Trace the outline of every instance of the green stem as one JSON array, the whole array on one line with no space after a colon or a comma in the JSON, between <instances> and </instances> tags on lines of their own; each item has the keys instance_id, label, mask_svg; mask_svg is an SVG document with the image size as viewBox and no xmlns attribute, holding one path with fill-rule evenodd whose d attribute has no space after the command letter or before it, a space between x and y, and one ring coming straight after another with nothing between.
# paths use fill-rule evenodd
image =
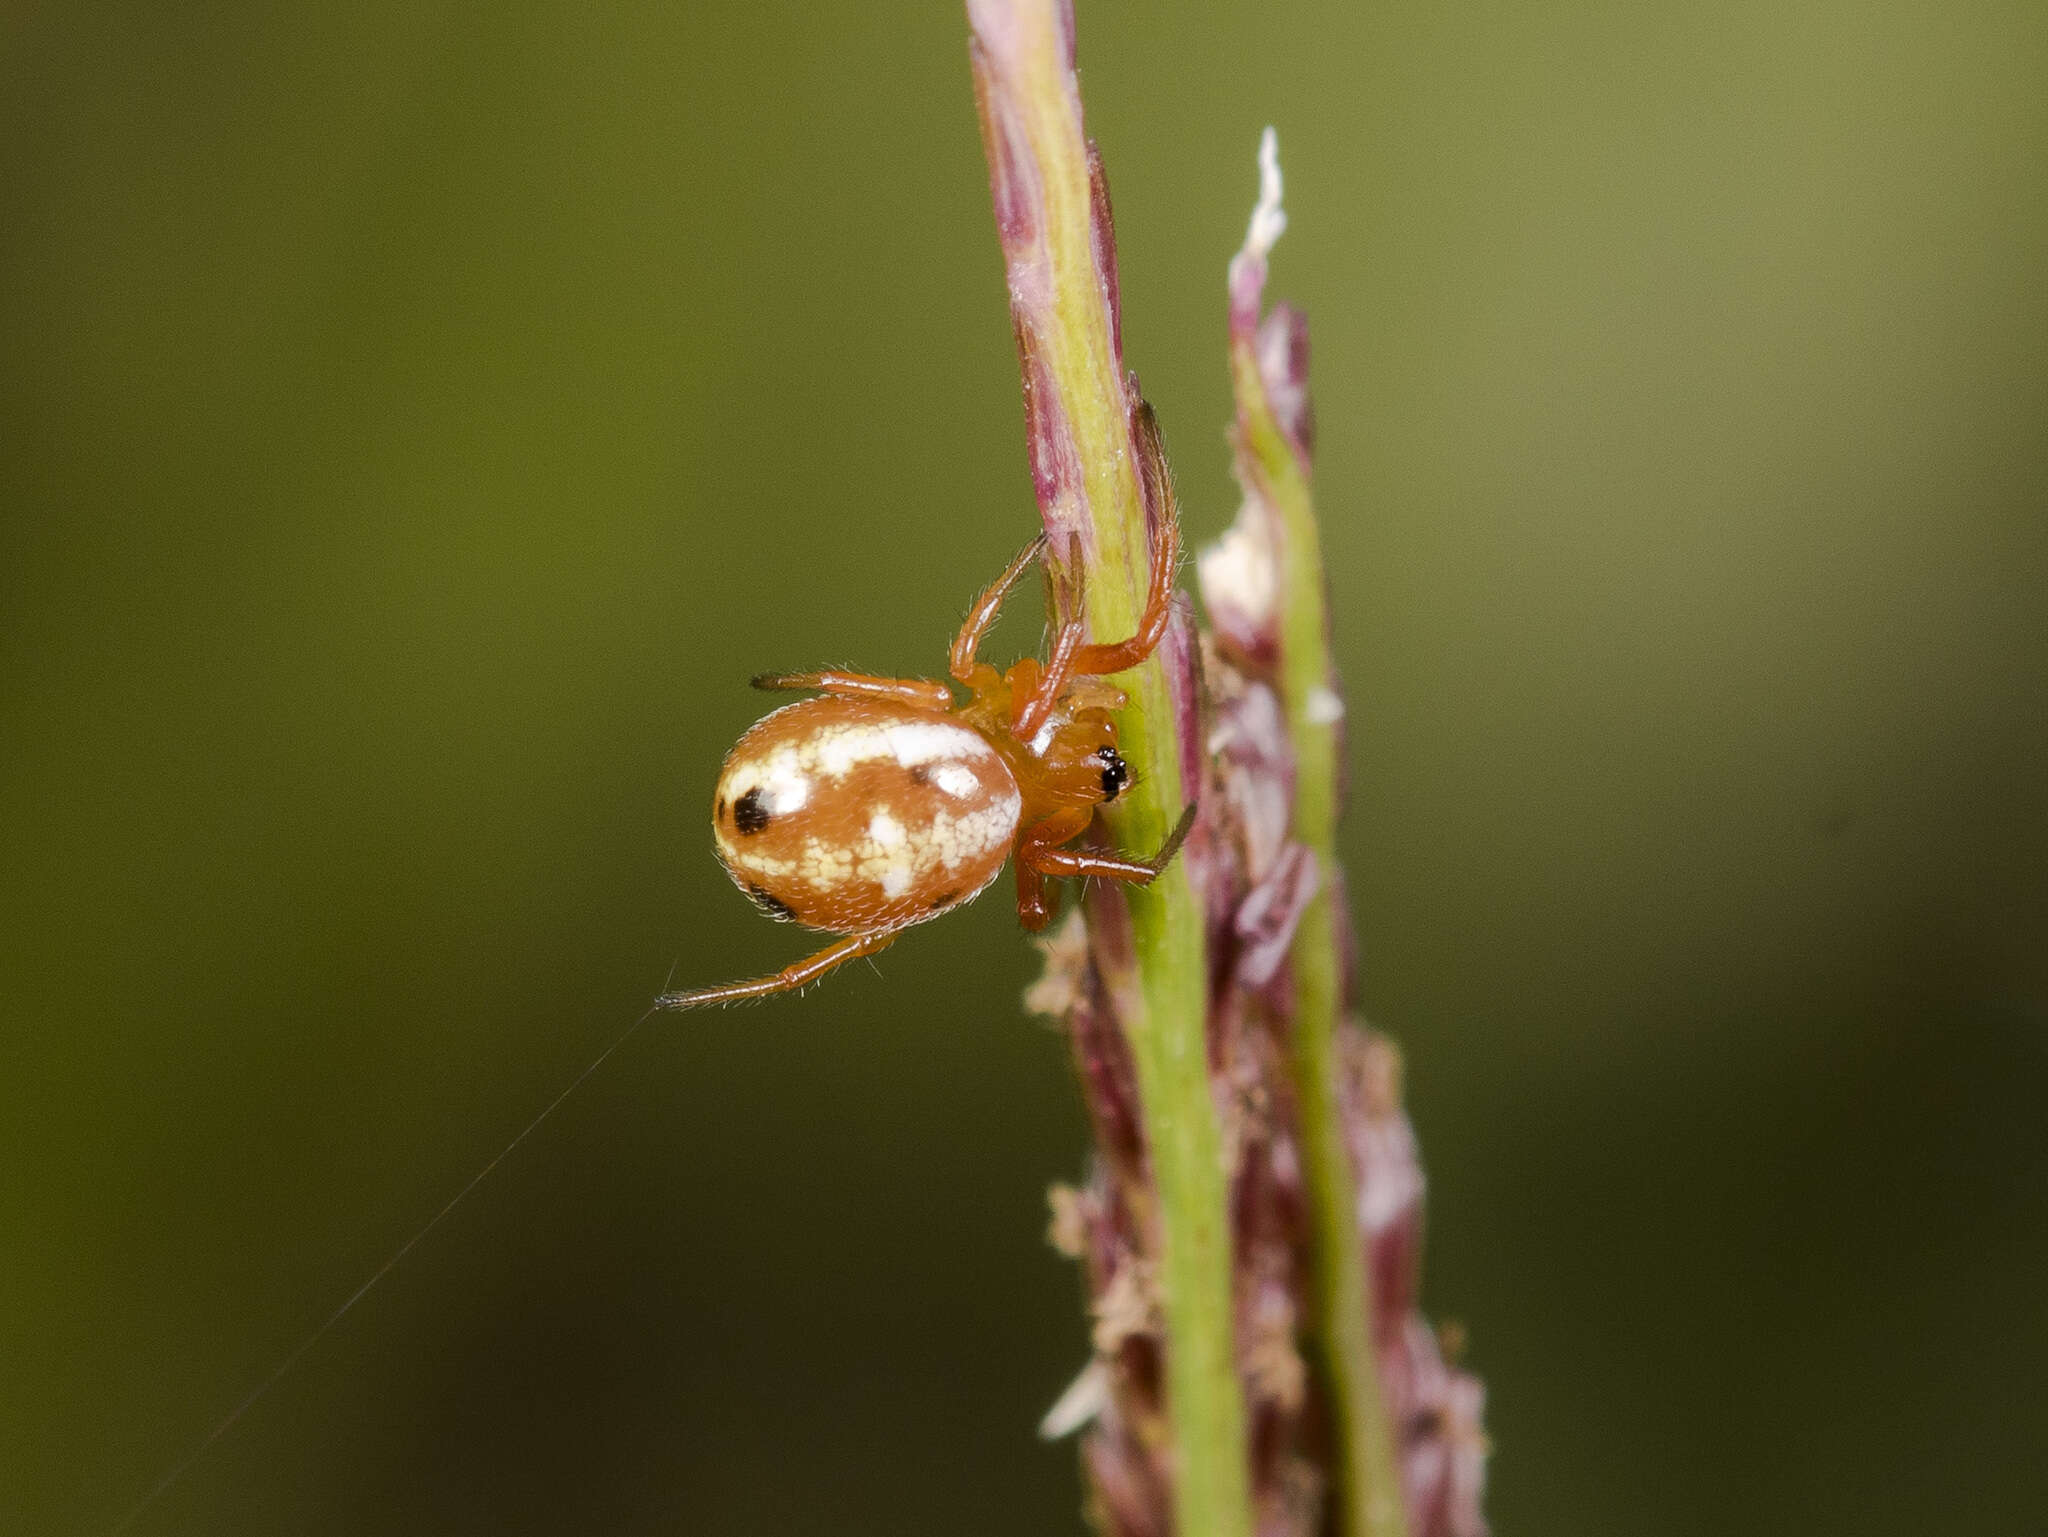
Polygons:
<instances>
[{"instance_id":1,"label":"green stem","mask_svg":"<svg viewBox=\"0 0 2048 1537\"><path fill-rule=\"evenodd\" d=\"M1249 1537L1252 1527L1242 1391L1235 1361L1232 1253L1222 1140L1207 1067L1205 919L1182 861L1175 861L1150 888L1128 893L1132 959L1128 974L1107 976L1133 1051L1147 1152L1157 1196L1158 1273L1165 1337L1166 1394L1177 1469L1175 1528L1180 1537ZM986 123L1003 114L990 133L1014 131L1035 176L1035 217L1024 249L1008 249L1012 292L1028 371L1034 357L1050 394L1071 441L1083 507L1046 508L1048 527L1077 513L1089 630L1100 639L1130 635L1143 605L1151 557L1127 391L1097 251L1089 151L1058 0L971 0ZM1172 695L1164 668L1156 658L1118 680L1131 699L1120 719L1120 750L1133 768L1133 785L1114 810L1112 826L1121 847L1147 850L1161 845L1184 807Z\"/></svg>"},{"instance_id":2,"label":"green stem","mask_svg":"<svg viewBox=\"0 0 2048 1537\"><path fill-rule=\"evenodd\" d=\"M1338 1103L1336 1032L1342 1004L1341 943L1331 889L1335 870L1340 699L1332 685L1323 567L1310 487L1301 457L1274 415L1249 337L1240 337L1231 350L1242 449L1268 503L1281 521L1281 691L1297 761L1292 833L1316 858L1321 886L1301 918L1291 953L1296 995L1292 1066L1298 1105L1304 1179L1309 1199L1313 1269L1311 1345L1326 1383L1334 1420L1341 1532L1347 1537L1404 1537L1400 1482L1372 1338L1373 1304L1350 1161Z\"/></svg>"}]
</instances>

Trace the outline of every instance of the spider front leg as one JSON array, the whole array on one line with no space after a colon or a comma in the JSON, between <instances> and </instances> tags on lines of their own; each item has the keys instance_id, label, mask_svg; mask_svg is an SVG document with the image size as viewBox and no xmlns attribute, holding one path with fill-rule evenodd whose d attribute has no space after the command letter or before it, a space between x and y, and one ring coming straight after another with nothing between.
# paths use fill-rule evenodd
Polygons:
<instances>
[{"instance_id":1,"label":"spider front leg","mask_svg":"<svg viewBox=\"0 0 2048 1537\"><path fill-rule=\"evenodd\" d=\"M893 943L897 931L889 931L848 936L812 956L767 977L696 990L662 995L656 1000L655 1007L676 1010L769 996L784 992L795 991L853 959L873 955Z\"/></svg>"},{"instance_id":2,"label":"spider front leg","mask_svg":"<svg viewBox=\"0 0 2048 1537\"><path fill-rule=\"evenodd\" d=\"M1180 526L1169 498L1167 509L1159 524L1154 543L1146 603L1134 634L1123 643L1083 646L1074 657L1072 668L1074 674L1101 675L1123 671L1141 663L1157 648L1171 618L1173 593L1181 556Z\"/></svg>"},{"instance_id":3,"label":"spider front leg","mask_svg":"<svg viewBox=\"0 0 2048 1537\"><path fill-rule=\"evenodd\" d=\"M964 621L950 648L949 669L953 678L971 686L974 680L979 646L993 626L1007 595L1031 564L1042 555L1047 545L1047 537L1041 534L1027 545L980 595Z\"/></svg>"},{"instance_id":4,"label":"spider front leg","mask_svg":"<svg viewBox=\"0 0 2048 1537\"><path fill-rule=\"evenodd\" d=\"M1169 624L1182 547L1175 492L1150 407L1141 410L1136 421L1140 476L1155 523L1146 601L1133 636L1120 643L1085 645L1078 585L1066 609L1071 617L1061 626L1035 690L1016 704L1012 729L1027 741L1045 721L1074 676L1115 674L1139 665L1157 648Z\"/></svg>"},{"instance_id":5,"label":"spider front leg","mask_svg":"<svg viewBox=\"0 0 2048 1537\"><path fill-rule=\"evenodd\" d=\"M893 679L842 671L825 671L758 675L751 680L753 687L767 691L812 690L835 697L858 699L885 699L919 708L943 712L953 707L953 697L950 688L942 682L924 679Z\"/></svg>"}]
</instances>

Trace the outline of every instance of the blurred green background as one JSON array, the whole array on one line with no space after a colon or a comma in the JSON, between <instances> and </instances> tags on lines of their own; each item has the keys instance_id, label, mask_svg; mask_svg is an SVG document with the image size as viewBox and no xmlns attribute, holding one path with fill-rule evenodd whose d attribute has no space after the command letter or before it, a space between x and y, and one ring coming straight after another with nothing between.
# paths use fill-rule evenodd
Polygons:
<instances>
[{"instance_id":1,"label":"blurred green background","mask_svg":"<svg viewBox=\"0 0 2048 1537\"><path fill-rule=\"evenodd\" d=\"M1505 1534L2022 1531L2040 1520L2048 1361L2048 90L2048 11L2036 4L1121 6L1081 2L1083 80L1116 195L1129 352L1164 420L1198 540L1228 519L1222 272L1254 197L1257 130L1279 125L1292 219L1274 279L1314 320L1322 503L1354 722L1347 851L1375 1019L1404 1041L1433 1193L1428 1308L1465 1323L1491 1392L1496 1527ZM758 920L710 857L706 806L719 755L761 708L752 671L825 662L932 672L960 608L1033 526L1011 343L956 5L12 5L0 36L0 1531L100 1534L639 1012L652 993L780 965L803 937ZM1074 1276L1042 1243L1043 1186L1077 1168L1084 1135L1059 1041L1019 1014L1032 957L994 897L802 1001L658 1022L612 1059L136 1525L140 1534L1074 1532L1072 1453L1032 1429L1083 1357Z\"/></svg>"}]
</instances>

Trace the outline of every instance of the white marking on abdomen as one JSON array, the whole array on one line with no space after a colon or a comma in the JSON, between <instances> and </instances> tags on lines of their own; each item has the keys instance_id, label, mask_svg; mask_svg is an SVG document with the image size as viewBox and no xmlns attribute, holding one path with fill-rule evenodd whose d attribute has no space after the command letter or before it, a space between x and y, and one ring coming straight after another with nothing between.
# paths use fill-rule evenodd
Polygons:
<instances>
[{"instance_id":1,"label":"white marking on abdomen","mask_svg":"<svg viewBox=\"0 0 2048 1537\"><path fill-rule=\"evenodd\" d=\"M1008 842L1016 830L1021 809L1021 797L1012 789L999 800L980 810L957 816L941 811L934 816L925 840L943 866L950 871L966 861L980 857Z\"/></svg>"},{"instance_id":2,"label":"white marking on abdomen","mask_svg":"<svg viewBox=\"0 0 2048 1537\"><path fill-rule=\"evenodd\" d=\"M763 809L772 817L784 816L803 808L809 800L810 780L806 775L778 766L763 783Z\"/></svg>"},{"instance_id":3,"label":"white marking on abdomen","mask_svg":"<svg viewBox=\"0 0 2048 1537\"><path fill-rule=\"evenodd\" d=\"M802 743L798 751L828 777L843 777L855 764L891 757L901 766L908 768L941 759L991 758L994 750L973 730L936 720L844 725L821 730Z\"/></svg>"}]
</instances>

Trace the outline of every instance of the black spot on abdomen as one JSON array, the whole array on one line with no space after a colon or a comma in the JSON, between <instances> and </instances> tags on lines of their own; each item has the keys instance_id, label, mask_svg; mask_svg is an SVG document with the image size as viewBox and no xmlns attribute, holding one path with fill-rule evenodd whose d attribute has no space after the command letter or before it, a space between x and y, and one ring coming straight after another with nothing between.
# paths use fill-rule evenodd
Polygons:
<instances>
[{"instance_id":1,"label":"black spot on abdomen","mask_svg":"<svg viewBox=\"0 0 2048 1537\"><path fill-rule=\"evenodd\" d=\"M740 833L748 835L756 834L766 828L770 820L770 815L763 803L761 793L758 787L747 791L734 802L732 809L735 826Z\"/></svg>"},{"instance_id":2,"label":"black spot on abdomen","mask_svg":"<svg viewBox=\"0 0 2048 1537\"><path fill-rule=\"evenodd\" d=\"M935 912L942 910L951 905L958 900L961 894L957 889L941 895L930 902L928 910Z\"/></svg>"},{"instance_id":3,"label":"black spot on abdomen","mask_svg":"<svg viewBox=\"0 0 2048 1537\"><path fill-rule=\"evenodd\" d=\"M777 921L796 921L796 915L793 909L764 889L750 884L742 888L746 895L761 911Z\"/></svg>"}]
</instances>

